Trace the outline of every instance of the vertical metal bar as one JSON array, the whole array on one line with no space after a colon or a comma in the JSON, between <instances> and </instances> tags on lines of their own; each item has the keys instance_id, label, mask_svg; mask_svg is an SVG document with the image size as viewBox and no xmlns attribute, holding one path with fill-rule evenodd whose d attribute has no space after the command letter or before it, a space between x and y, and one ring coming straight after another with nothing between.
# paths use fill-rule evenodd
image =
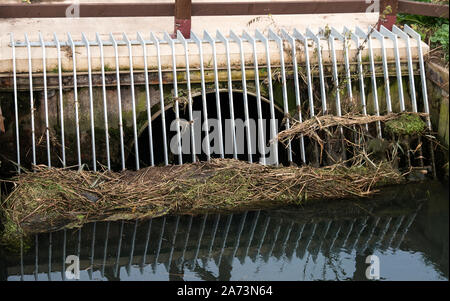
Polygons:
<instances>
[{"instance_id":1,"label":"vertical metal bar","mask_svg":"<svg viewBox=\"0 0 450 301\"><path fill-rule=\"evenodd\" d=\"M310 235L307 243L300 253L302 253L301 258L303 259L305 255L305 252L307 252L310 244L315 234L317 227L317 223L313 223L313 228ZM304 270L304 275L303 279L305 278L306 274L306 270L309 259L310 254L309 252L305 261Z\"/></svg>"},{"instance_id":2,"label":"vertical metal bar","mask_svg":"<svg viewBox=\"0 0 450 301\"><path fill-rule=\"evenodd\" d=\"M50 281L52 280L51 276L52 264L52 234L50 231L49 236L49 246L48 253L49 251L48 264L48 280Z\"/></svg>"},{"instance_id":3,"label":"vertical metal bar","mask_svg":"<svg viewBox=\"0 0 450 301\"><path fill-rule=\"evenodd\" d=\"M68 39L68 44L70 45L72 54L73 68L73 75L74 95L75 117L76 128L77 150L78 166L80 169L81 165L81 150L80 133L79 110L78 91L77 87L76 54L76 47L70 34L71 33L67 33Z\"/></svg>"},{"instance_id":4,"label":"vertical metal bar","mask_svg":"<svg viewBox=\"0 0 450 301\"><path fill-rule=\"evenodd\" d=\"M138 220L136 218L135 223L132 238L131 251L130 249L129 262L127 268L127 274L130 275L130 269L133 261L135 245L136 236L138 224Z\"/></svg>"},{"instance_id":5,"label":"vertical metal bar","mask_svg":"<svg viewBox=\"0 0 450 301\"><path fill-rule=\"evenodd\" d=\"M184 261L185 254L189 238L192 225L193 219L193 215L189 216L189 220L187 232L185 243L183 249L182 255L180 259L180 268L183 265Z\"/></svg>"},{"instance_id":6,"label":"vertical metal bar","mask_svg":"<svg viewBox=\"0 0 450 301\"><path fill-rule=\"evenodd\" d=\"M63 102L62 79L62 71L61 58L60 43L57 37L56 33L54 33L54 41L57 49L58 65L58 72L59 94L60 116L61 138L61 145L62 151L61 149L63 167L66 167L65 145L64 124Z\"/></svg>"},{"instance_id":7,"label":"vertical metal bar","mask_svg":"<svg viewBox=\"0 0 450 301\"><path fill-rule=\"evenodd\" d=\"M265 239L267 232L268 227L270 222L270 216L266 216L264 227L263 234L258 245L257 256L260 254L261 248Z\"/></svg>"},{"instance_id":8,"label":"vertical metal bar","mask_svg":"<svg viewBox=\"0 0 450 301\"><path fill-rule=\"evenodd\" d=\"M319 73L320 81L321 97L322 105L323 115L326 115L328 113L326 99L326 95L324 79L323 65L322 58L321 47L320 42L320 38L315 34L308 28L306 30L306 35L307 37L312 39L316 44L317 54Z\"/></svg>"},{"instance_id":9,"label":"vertical metal bar","mask_svg":"<svg viewBox=\"0 0 450 301\"><path fill-rule=\"evenodd\" d=\"M375 111L376 116L379 116L379 111L378 98L376 80L376 75L375 71L374 58L372 46L372 37L365 33L358 27L356 27L355 34L359 36L359 37L363 39L367 39L369 48L370 67L371 71L372 91L374 101ZM381 127L381 125L379 121L376 124L377 130L377 134L378 138L382 138Z\"/></svg>"},{"instance_id":10,"label":"vertical metal bar","mask_svg":"<svg viewBox=\"0 0 450 301\"><path fill-rule=\"evenodd\" d=\"M236 255L236 253L238 249L240 242L240 240L245 223L247 215L247 212L244 212L242 217L241 220L239 227L238 234L236 239L236 243L231 257L231 261L233 261L233 260Z\"/></svg>"},{"instance_id":11,"label":"vertical metal bar","mask_svg":"<svg viewBox=\"0 0 450 301\"><path fill-rule=\"evenodd\" d=\"M257 225L260 214L260 210L259 209L256 213L256 217L255 215L254 219L250 232L250 236L246 249L244 257L247 257L249 249L253 239L255 230Z\"/></svg>"},{"instance_id":12,"label":"vertical metal bar","mask_svg":"<svg viewBox=\"0 0 450 301\"><path fill-rule=\"evenodd\" d=\"M314 117L315 115L314 109L313 92L312 87L313 87L312 83L310 65L308 42L307 38L296 29L294 29L294 34L293 32L294 37L298 39L302 42L303 42L304 47L304 51L306 68L307 84L310 113L310 118Z\"/></svg>"},{"instance_id":13,"label":"vertical metal bar","mask_svg":"<svg viewBox=\"0 0 450 301\"><path fill-rule=\"evenodd\" d=\"M119 268L119 264L121 249L123 233L124 224L124 220L121 221L121 222L119 238L118 246L117 250L117 254L115 267L114 274L115 277L118 277Z\"/></svg>"},{"instance_id":14,"label":"vertical metal bar","mask_svg":"<svg viewBox=\"0 0 450 301\"><path fill-rule=\"evenodd\" d=\"M149 240L150 242L151 231L152 223L152 219L150 219L148 225L146 237L146 239L144 251L142 263L142 265L143 267L146 263L146 259L148 250Z\"/></svg>"},{"instance_id":15,"label":"vertical metal bar","mask_svg":"<svg viewBox=\"0 0 450 301\"><path fill-rule=\"evenodd\" d=\"M327 223L322 239L321 238L320 243L318 249L317 254L321 252L321 248L323 244L323 243L326 239L326 235L327 235L329 230L331 226L332 220L331 220Z\"/></svg>"},{"instance_id":16,"label":"vertical metal bar","mask_svg":"<svg viewBox=\"0 0 450 301\"><path fill-rule=\"evenodd\" d=\"M119 126L120 144L121 156L122 170L125 170L125 163L124 140L123 123L122 112L122 101L121 97L120 80L120 70L118 54L118 45L112 33L110 33L110 39L114 48L115 54L116 73L117 89L118 110Z\"/></svg>"},{"instance_id":17,"label":"vertical metal bar","mask_svg":"<svg viewBox=\"0 0 450 301\"><path fill-rule=\"evenodd\" d=\"M166 31L164 34L164 40L170 45L172 54L172 67L173 77L174 99L175 99L174 104L175 116L176 120L177 144L179 163L181 165L183 164L182 159L182 153L181 136L180 127L179 110L178 91L176 63L176 58L174 41L169 35Z\"/></svg>"},{"instance_id":18,"label":"vertical metal bar","mask_svg":"<svg viewBox=\"0 0 450 301\"><path fill-rule=\"evenodd\" d=\"M176 219L175 227L173 237L171 244L171 248L169 256L168 265L168 270L170 273L170 270L173 254L175 246L176 241L176 237L178 229L180 217L179 214Z\"/></svg>"},{"instance_id":19,"label":"vertical metal bar","mask_svg":"<svg viewBox=\"0 0 450 301\"><path fill-rule=\"evenodd\" d=\"M191 37L197 45L199 51L200 69L201 79L202 101L204 121L203 128L205 131L206 147L206 151L207 161L210 161L210 148L209 131L209 127L207 109L206 93L205 82L204 68L203 53L202 41L192 32L191 33Z\"/></svg>"},{"instance_id":20,"label":"vertical metal bar","mask_svg":"<svg viewBox=\"0 0 450 301\"><path fill-rule=\"evenodd\" d=\"M357 244L362 233L366 227L367 225L367 221L369 220L369 216L367 216L364 220L364 222L363 222L356 238L351 248L349 249L352 250L353 250Z\"/></svg>"},{"instance_id":21,"label":"vertical metal bar","mask_svg":"<svg viewBox=\"0 0 450 301\"><path fill-rule=\"evenodd\" d=\"M235 128L234 105L233 99L232 82L231 65L230 60L229 43L228 39L224 37L220 31L217 31L216 34L217 38L224 44L225 48L226 57L227 63L227 80L229 100L230 119L231 127L232 138L233 148L233 158L237 160L237 146Z\"/></svg>"},{"instance_id":22,"label":"vertical metal bar","mask_svg":"<svg viewBox=\"0 0 450 301\"><path fill-rule=\"evenodd\" d=\"M191 85L190 77L189 54L189 47L187 42L182 33L179 30L177 33L177 39L182 43L184 47L185 63L186 72L186 76L188 95L188 104L189 118L190 126L191 144L192 158L192 162L196 162L196 157L195 138L194 123L192 105L193 105ZM201 138L201 132L200 135Z\"/></svg>"},{"instance_id":23,"label":"vertical metal bar","mask_svg":"<svg viewBox=\"0 0 450 301\"><path fill-rule=\"evenodd\" d=\"M139 32L138 31L137 36L137 37L142 46L142 47L144 62L145 82L146 100L147 111L148 127L149 143L150 151L149 155L150 157L150 162L151 166L154 166L154 157L153 142L152 123L151 106L149 86L148 71L148 67L147 52L146 43L145 41Z\"/></svg>"},{"instance_id":24,"label":"vertical metal bar","mask_svg":"<svg viewBox=\"0 0 450 301\"><path fill-rule=\"evenodd\" d=\"M242 77L242 83L244 103L245 126L246 130L247 142L248 160L251 164L253 162L252 157L253 152L252 151L252 146L250 128L249 116L248 105L248 97L247 92L246 75L245 62L243 44L241 38L232 31L230 31L230 38L235 41L238 45L240 50L240 58Z\"/></svg>"},{"instance_id":25,"label":"vertical metal bar","mask_svg":"<svg viewBox=\"0 0 450 301\"><path fill-rule=\"evenodd\" d=\"M365 94L364 75L362 64L362 51L360 41L358 36L345 27L344 26L344 31L346 35L350 35L350 37L354 42L356 45L356 49L358 49L358 52L356 57L358 74L359 80L360 95L363 115L367 115L367 110ZM365 127L368 132L368 124L365 124Z\"/></svg>"},{"instance_id":26,"label":"vertical metal bar","mask_svg":"<svg viewBox=\"0 0 450 301\"><path fill-rule=\"evenodd\" d=\"M418 212L417 210L409 219L406 225L403 229L401 233L401 234L400 238L399 238L397 243L393 246L394 249L398 249L401 244L402 243L404 238L410 227L414 221L417 215L417 211Z\"/></svg>"},{"instance_id":27,"label":"vertical metal bar","mask_svg":"<svg viewBox=\"0 0 450 301\"><path fill-rule=\"evenodd\" d=\"M82 33L82 40L86 48L87 53L88 71L89 96L90 112L91 137L92 153L93 166L93 170L96 171L97 169L96 154L95 141L95 137L94 114L93 96L92 81L92 77L91 60L90 47L89 42L84 33Z\"/></svg>"},{"instance_id":28,"label":"vertical metal bar","mask_svg":"<svg viewBox=\"0 0 450 301\"><path fill-rule=\"evenodd\" d=\"M349 60L349 48L350 36L341 34L339 31L334 28L331 28L331 33L343 43L344 57L344 63L346 75L347 84L348 96L350 100L353 100L353 98L350 67ZM344 31L345 33L345 28Z\"/></svg>"},{"instance_id":29,"label":"vertical metal bar","mask_svg":"<svg viewBox=\"0 0 450 301\"><path fill-rule=\"evenodd\" d=\"M309 239L306 245L305 246L304 251L305 253L308 249L310 244L311 243L317 229L317 223L314 223L313 228L309 237Z\"/></svg>"},{"instance_id":30,"label":"vertical metal bar","mask_svg":"<svg viewBox=\"0 0 450 301\"><path fill-rule=\"evenodd\" d=\"M31 47L30 42L28 38L28 36L25 32L25 40L27 48L28 58L29 79L30 101L30 107L31 125L32 147L32 164L36 166L36 155L35 134L35 129L34 110L35 112L34 105L33 85L32 78L33 80L32 72L32 68Z\"/></svg>"},{"instance_id":31,"label":"vertical metal bar","mask_svg":"<svg viewBox=\"0 0 450 301\"><path fill-rule=\"evenodd\" d=\"M46 130L45 128L46 136L47 158L47 163L48 167L51 167L50 143L49 123L48 112L48 98L47 83L46 62L46 52L45 43L44 41L41 33L39 33L39 38L40 44L42 48L42 54L43 74L44 96L45 118L45 122Z\"/></svg>"},{"instance_id":32,"label":"vertical metal bar","mask_svg":"<svg viewBox=\"0 0 450 301\"><path fill-rule=\"evenodd\" d=\"M295 252L296 250L296 255L297 253L296 249L297 250L300 239L301 240L303 232L304 232L304 227L305 229L306 224L302 224L302 225L295 239L295 244L293 249Z\"/></svg>"},{"instance_id":33,"label":"vertical metal bar","mask_svg":"<svg viewBox=\"0 0 450 301\"><path fill-rule=\"evenodd\" d=\"M227 219L226 227L225 230L225 234L224 236L222 245L220 254L218 259L218 263L217 265L220 269L220 266L223 254L226 244L226 242L228 235L231 223L233 215L234 214L230 214Z\"/></svg>"},{"instance_id":34,"label":"vertical metal bar","mask_svg":"<svg viewBox=\"0 0 450 301\"><path fill-rule=\"evenodd\" d=\"M16 141L16 147L17 163L17 167L18 173L19 175L21 171L20 150L19 128L18 108L17 91L16 65L15 42L13 33L10 34L12 51L13 72L13 76L14 96L14 103L15 117L15 121L16 129L15 127Z\"/></svg>"},{"instance_id":35,"label":"vertical metal bar","mask_svg":"<svg viewBox=\"0 0 450 301\"><path fill-rule=\"evenodd\" d=\"M94 222L93 225L93 230L91 246L90 266L90 268L88 271L89 277L92 280L93 267L94 263L95 247L96 229L96 222Z\"/></svg>"},{"instance_id":36,"label":"vertical metal bar","mask_svg":"<svg viewBox=\"0 0 450 301\"><path fill-rule=\"evenodd\" d=\"M330 34L329 38L328 36L328 41L330 45L331 54L332 62L332 67L333 79L336 91L336 112L337 116L341 116L340 92L340 88L339 85L337 67L336 56L335 47L334 43L335 39L334 35Z\"/></svg>"},{"instance_id":37,"label":"vertical metal bar","mask_svg":"<svg viewBox=\"0 0 450 301\"><path fill-rule=\"evenodd\" d=\"M282 82L282 91L283 97L284 115L286 131L290 129L290 118L288 102L287 88L286 79L286 74L284 58L283 40L274 32L270 28L268 33L269 39L273 39L277 43L279 50L281 72ZM291 141L288 141L288 160L290 164L292 161L292 152Z\"/></svg>"},{"instance_id":38,"label":"vertical metal bar","mask_svg":"<svg viewBox=\"0 0 450 301\"><path fill-rule=\"evenodd\" d=\"M408 65L409 82L410 86L412 104L412 108L413 112L417 112L417 106L416 95L414 77L412 59L411 50L411 46L409 36L395 25L393 25L393 29L392 32L402 39L405 40Z\"/></svg>"},{"instance_id":39,"label":"vertical metal bar","mask_svg":"<svg viewBox=\"0 0 450 301\"><path fill-rule=\"evenodd\" d=\"M355 219L353 219L351 224L350 225L349 229L345 238L342 245L344 248L346 245L347 241L351 234L353 230L355 221L357 220Z\"/></svg>"},{"instance_id":40,"label":"vertical metal bar","mask_svg":"<svg viewBox=\"0 0 450 301\"><path fill-rule=\"evenodd\" d=\"M163 83L162 76L160 52L160 42L158 38L153 34L155 33L151 33L151 39L155 45L156 47L157 54L158 74L159 81L160 101L161 115L162 129L163 140L164 154L164 159L165 165L168 165L168 157L167 134L166 128L165 113L164 96L163 87Z\"/></svg>"},{"instance_id":41,"label":"vertical metal bar","mask_svg":"<svg viewBox=\"0 0 450 301\"><path fill-rule=\"evenodd\" d=\"M336 112L339 117L342 115L341 109L340 94L339 80L338 77L337 64L335 48L335 37L336 31L334 34L333 31L332 31L328 38L329 43L331 50L332 63L333 67L332 66L333 74L333 79L336 91L336 97L335 95L336 105ZM344 136L343 127L339 125L340 136L341 134L342 154L342 155L345 161L346 159L346 153L344 140Z\"/></svg>"},{"instance_id":42,"label":"vertical metal bar","mask_svg":"<svg viewBox=\"0 0 450 301\"><path fill-rule=\"evenodd\" d=\"M269 91L270 113L271 118L270 122L271 128L271 134L270 136L271 140L275 139L277 132L277 128L275 116L275 110L273 90L272 76L270 55L269 42L267 38L259 31L255 29L255 37L263 42L265 49L266 54L267 76ZM273 145L273 149L275 161L275 165L277 166L279 165L278 150L278 143L274 142Z\"/></svg>"},{"instance_id":43,"label":"vertical metal bar","mask_svg":"<svg viewBox=\"0 0 450 301\"><path fill-rule=\"evenodd\" d=\"M212 237L208 252L208 258L210 258L216 235L220 219L220 214L217 214L214 225L213 230Z\"/></svg>"},{"instance_id":44,"label":"vertical metal bar","mask_svg":"<svg viewBox=\"0 0 450 301\"><path fill-rule=\"evenodd\" d=\"M219 140L219 146L220 154L221 158L224 158L224 150L223 137L221 109L220 98L219 84L219 80L217 62L216 46L215 41L209 34L205 29L204 34L204 40L208 41L211 45L213 57L214 78L215 78L214 82L215 88L216 103L216 107L218 122ZM259 88L258 86L257 89Z\"/></svg>"},{"instance_id":45,"label":"vertical metal bar","mask_svg":"<svg viewBox=\"0 0 450 301\"><path fill-rule=\"evenodd\" d=\"M166 215L165 217L164 215L163 220L160 234L160 238L158 243L158 247L155 258L155 265L157 265L158 260L161 248L163 236L165 228L166 219Z\"/></svg>"},{"instance_id":46,"label":"vertical metal bar","mask_svg":"<svg viewBox=\"0 0 450 301\"><path fill-rule=\"evenodd\" d=\"M110 157L109 133L108 118L107 100L106 95L105 71L104 60L103 43L98 33L96 33L96 37L99 48L100 53L101 65L102 85L103 107L104 113L105 135L106 152L107 162L107 166L108 170L111 170Z\"/></svg>"},{"instance_id":47,"label":"vertical metal bar","mask_svg":"<svg viewBox=\"0 0 450 301\"><path fill-rule=\"evenodd\" d=\"M270 258L274 249L281 227L281 225L283 221L281 218L279 222L277 225L275 232L275 236L273 241L269 252L268 253L267 257Z\"/></svg>"},{"instance_id":48,"label":"vertical metal bar","mask_svg":"<svg viewBox=\"0 0 450 301\"><path fill-rule=\"evenodd\" d=\"M339 234L340 234L342 225L340 224L338 229L335 234L333 239L330 245L328 253L330 253L331 252L333 247L335 243L338 238Z\"/></svg>"},{"instance_id":49,"label":"vertical metal bar","mask_svg":"<svg viewBox=\"0 0 450 301\"><path fill-rule=\"evenodd\" d=\"M131 42L130 41L125 33L123 33L123 39L127 45L128 49L129 58L130 78L130 84L132 104L132 111L133 127L134 143L135 153L136 169L139 170L140 168L139 152L138 141L137 131L136 112L136 103L134 85L133 59Z\"/></svg>"},{"instance_id":50,"label":"vertical metal bar","mask_svg":"<svg viewBox=\"0 0 450 301\"><path fill-rule=\"evenodd\" d=\"M380 234L378 239L375 243L374 245L376 246L376 245L382 241L389 228L390 224L392 220L392 217L389 217L389 219L387 219L387 221L383 229Z\"/></svg>"},{"instance_id":51,"label":"vertical metal bar","mask_svg":"<svg viewBox=\"0 0 450 301\"><path fill-rule=\"evenodd\" d=\"M401 216L397 221L394 226L394 229L391 235L389 240L386 245L386 249L390 247L392 242L398 231L401 225L402 224L405 217L406 216Z\"/></svg>"},{"instance_id":52,"label":"vertical metal bar","mask_svg":"<svg viewBox=\"0 0 450 301\"><path fill-rule=\"evenodd\" d=\"M101 276L104 277L105 265L106 265L107 251L109 235L110 223L108 220L106 227L105 244L104 246L103 261L101 273Z\"/></svg>"},{"instance_id":53,"label":"vertical metal bar","mask_svg":"<svg viewBox=\"0 0 450 301\"><path fill-rule=\"evenodd\" d=\"M296 29L294 29L293 36L298 39L303 43L304 47L305 63L307 82L308 95L309 105L310 118L313 118L315 116L315 112L313 96L313 86L311 74L310 60L309 55L308 38L301 33ZM317 166L319 163L319 157L318 144L315 140L314 143L314 149L315 159Z\"/></svg>"},{"instance_id":54,"label":"vertical metal bar","mask_svg":"<svg viewBox=\"0 0 450 301\"><path fill-rule=\"evenodd\" d=\"M204 231L207 217L208 217L208 214L205 214L203 217L201 229L199 236L198 243L197 242L197 247L193 261L193 262L195 268L196 262L200 248L200 246Z\"/></svg>"},{"instance_id":55,"label":"vertical metal bar","mask_svg":"<svg viewBox=\"0 0 450 301\"><path fill-rule=\"evenodd\" d=\"M384 78L385 91L386 95L386 100L388 114L392 112L392 107L390 95L390 83L388 70L387 59L386 51L385 42L384 36L377 31L377 30L373 29L372 33L372 37L373 36L379 40L381 44L382 58L382 62Z\"/></svg>"},{"instance_id":56,"label":"vertical metal bar","mask_svg":"<svg viewBox=\"0 0 450 301\"><path fill-rule=\"evenodd\" d=\"M255 79L255 85L257 100L258 127L259 136L258 139L258 146L260 153L261 157L260 158L260 162L264 165L266 165L265 150L265 140L263 130L263 123L261 103L261 96L260 89L259 74L258 61L256 49L256 40L244 30L243 34L243 38L247 39L252 45L254 63Z\"/></svg>"},{"instance_id":57,"label":"vertical metal bar","mask_svg":"<svg viewBox=\"0 0 450 301\"><path fill-rule=\"evenodd\" d=\"M282 252L280 253L285 254L285 250L287 245L287 241L289 240L292 230L293 226L294 226L294 222L292 220L290 224L289 223L289 228L285 238L282 244Z\"/></svg>"},{"instance_id":58,"label":"vertical metal bar","mask_svg":"<svg viewBox=\"0 0 450 301\"><path fill-rule=\"evenodd\" d=\"M368 236L361 250L361 253L365 253L363 252L368 248L369 244L370 241L373 236L375 230L380 220L380 217L376 217L378 218L376 219L374 225L372 225L370 234Z\"/></svg>"},{"instance_id":59,"label":"vertical metal bar","mask_svg":"<svg viewBox=\"0 0 450 301\"><path fill-rule=\"evenodd\" d=\"M421 78L422 88L422 93L424 105L424 112L428 114L429 114L429 109L427 89L425 70L422 47L421 36L415 31L410 27L408 25L404 25L404 31L414 39L416 40L417 44L419 64L419 69ZM427 124L430 131L432 128L430 118L431 117L427 116Z\"/></svg>"},{"instance_id":60,"label":"vertical metal bar","mask_svg":"<svg viewBox=\"0 0 450 301\"><path fill-rule=\"evenodd\" d=\"M398 90L400 103L400 108L401 112L405 111L405 107L403 91L403 86L401 70L400 58L398 46L398 40L397 35L393 33L386 28L382 25L380 27L380 33L389 38L393 41L394 45L394 54L396 66L396 70L398 86Z\"/></svg>"},{"instance_id":61,"label":"vertical metal bar","mask_svg":"<svg viewBox=\"0 0 450 301\"><path fill-rule=\"evenodd\" d=\"M302 117L301 106L299 86L298 71L297 59L296 48L295 38L288 33L283 29L282 28L282 33L285 38L290 43L292 55L292 60L294 75L295 98L296 102L298 117L299 122L302 123ZM302 134L300 137L300 150L301 158L303 163L306 164L306 159L304 143L304 138Z\"/></svg>"}]
</instances>

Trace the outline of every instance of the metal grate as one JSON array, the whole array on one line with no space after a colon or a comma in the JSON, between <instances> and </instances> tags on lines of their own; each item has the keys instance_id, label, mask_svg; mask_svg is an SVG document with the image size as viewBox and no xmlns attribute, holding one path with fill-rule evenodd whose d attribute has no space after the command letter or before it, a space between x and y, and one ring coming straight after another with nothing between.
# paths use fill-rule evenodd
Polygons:
<instances>
[{"instance_id":1,"label":"metal grate","mask_svg":"<svg viewBox=\"0 0 450 301\"><path fill-rule=\"evenodd\" d=\"M31 139L31 163L64 166L73 161L79 168L84 164L96 171L100 163L111 169L111 159L114 154L120 155L120 167L125 170L127 154L133 154L135 161L134 169L140 169L139 139L140 135L137 124L136 97L135 86L145 86L145 102L148 128L149 162L153 167L155 152L163 152L164 164L168 166L170 151L165 109L161 109L160 116L162 133L154 133L152 126L153 121L149 73L156 72L159 91L160 108L166 108L167 101L174 100L174 105L178 154L176 163L183 164L181 132L180 106L188 105L191 161L196 162L196 137L201 137L201 133L196 132L192 97L190 53L191 45L196 45L198 54L200 77L203 125L208 130L208 108L203 47L209 44L212 50L212 65L214 89L216 113L218 120L219 153L211 154L210 143L206 143L205 152L207 161L213 156L225 158L225 149L223 119L229 119L231 128L232 157L237 158L237 144L233 95L236 69L240 71L245 120L245 124L250 125L247 73L253 68L257 110L257 134L250 133L250 126L245 127L247 161L252 162L253 141L257 141L260 151L277 135L276 102L273 84L274 76L279 76L281 85L280 106L284 116L281 129L289 128L291 118L302 121L305 116L311 118L320 113L341 115L341 90L345 86L349 99L354 99L352 85L358 85L361 114L368 114L366 92L371 89L375 115L381 115L380 105L384 101L377 96L377 66L382 65L387 113L393 112L389 87L390 73L385 43L392 40L400 106L400 111L406 110L404 93L408 93L413 113L422 108L425 113L429 113L425 73L420 35L405 24L403 31L394 25L392 32L381 26L380 32L370 27L366 32L357 26L353 32L346 28L341 32L333 28L320 30L317 34L307 28L305 35L294 28L292 34L283 29L278 33L269 29L267 35L257 31L252 35L244 31L241 36L231 31L228 37L218 31L214 37L205 31L202 38L191 32L191 39L185 39L179 31L175 38L166 33L161 39L151 32L148 39L138 32L137 39L131 39L124 33L121 40L110 34L107 41L97 33L95 40L89 40L84 33L80 41L75 41L69 32L66 41L60 41L56 35L52 41L45 41L39 33L39 41L31 42L26 34L23 41L19 41L11 34L15 132L17 170L20 174L26 149L21 148L21 141ZM18 82L16 50L21 47L27 47L28 77L30 133L31 137L20 137L19 121ZM108 71L105 61L105 49L111 47L114 51L114 68L117 103L119 138L119 151L112 154L109 113L113 108L109 107L106 80ZM87 79L90 128L89 135L91 148L90 163L85 160L80 123L80 100L78 80L83 72L76 68L79 59L87 59ZM100 150L96 142L96 134L93 73L91 53L92 48L98 49L100 56L100 83L103 105L104 149ZM45 119L45 142L46 162L38 162L36 141L37 137L35 112L36 108L33 81L42 76ZM56 48L57 55L58 103L52 104L59 107L58 125L50 124L49 115L48 75L46 53L48 48ZM65 125L64 118L68 102L73 102L75 123L76 157L68 157ZM163 44L171 47L172 94L169 100L164 90L167 81L164 77L160 49ZM177 56L182 54L184 58L183 70L187 89L187 104L179 104L180 94L178 87ZM287 162L293 162L293 154L299 154L301 163L305 164L312 159L307 156L304 137L300 137L298 148L294 150L290 142L287 148ZM123 117L123 76L129 72L129 79L125 85L130 86L132 112L131 116ZM136 72L134 68L136 55L133 46L141 46L144 78L135 83ZM313 59L309 55L312 46L318 71L320 106L315 105L314 96ZM42 74L33 73L33 61L30 50L35 47L42 49ZM60 162L52 160L52 146L51 127L58 128L60 149L57 155ZM217 45L224 47L226 79L219 79ZM62 47L71 49L72 70L63 72L61 52ZM367 45L369 56L369 72L371 88L365 86L364 63L361 52ZM274 143L270 147L274 155L272 161L261 154L260 164L280 164L278 144ZM119 46L127 46L129 64L127 70L120 70ZM261 104L261 81L266 83L268 92L269 112L263 112ZM331 75L334 92L335 110L330 110L326 78ZM422 103L418 106L414 78L417 73L421 77ZM224 85L228 92L228 104L229 116L223 116L221 106L226 105L220 92ZM155 47L157 68L149 67L147 47ZM239 51L239 63L233 65L230 56L230 44L238 45ZM408 92L402 84L402 64L406 60L409 86ZM331 57L331 71L325 65L323 54L325 41ZM413 61L411 51L411 38L417 45L418 68ZM289 103L290 81L294 83L293 92L296 109L292 110ZM381 44L381 60L374 56L373 43L378 40ZM398 38L406 42L406 57L400 57ZM263 124L263 119L270 119L270 138L266 139ZM343 45L343 58L339 63L336 53L336 41ZM275 44L278 49L277 64L271 63L272 49ZM265 52L265 62L258 57L258 47L263 47ZM125 133L124 121L132 123L132 133ZM306 70L303 82L299 79L299 64ZM244 43L251 46L251 63L249 61ZM162 148L153 141L158 135L162 135ZM134 148L128 151L125 141L129 137ZM350 56L350 49L361 49L354 58ZM80 57L76 52L81 48L85 49L86 57ZM70 86L63 79L69 72L72 79ZM382 137L381 125L377 123L376 130L378 137ZM73 99L67 99L66 90L73 91ZM183 45L184 53L176 53L179 45ZM266 77L261 79L261 68L266 69ZM301 89L306 90L307 99L303 99ZM209 131L205 131L206 141L209 141ZM344 72L340 74L338 70L343 65ZM426 124L431 129L429 117ZM104 161L99 162L99 153ZM300 56L303 62L298 62Z\"/></svg>"},{"instance_id":2,"label":"metal grate","mask_svg":"<svg viewBox=\"0 0 450 301\"><path fill-rule=\"evenodd\" d=\"M55 280L66 280L65 272L68 265L65 261L68 255L75 254L80 260L80 270L87 270L87 276L91 281L96 273L100 273L101 278L105 277L105 270L110 270L115 278L119 277L123 266L129 275L131 266L139 266L142 274L145 267L163 264L168 272L173 272L183 267L193 270L198 266L206 269L205 263L213 264L219 268L223 261L231 262L236 258L240 260L260 258L267 262L271 257L280 258L301 258L306 267L309 257L315 261L319 255L334 254L339 257L339 249L351 253L355 251L362 254L367 250L376 250L398 249L414 221L421 206L419 205L412 213L396 216L362 216L339 221L326 219L318 222L294 222L288 219L276 219L259 211L240 214L224 215L182 216L164 217L141 222L107 222L90 224L76 231L64 230L35 236L34 248L26 252L22 249L20 259L20 266L9 267L9 277L17 276L24 280Z\"/></svg>"}]
</instances>

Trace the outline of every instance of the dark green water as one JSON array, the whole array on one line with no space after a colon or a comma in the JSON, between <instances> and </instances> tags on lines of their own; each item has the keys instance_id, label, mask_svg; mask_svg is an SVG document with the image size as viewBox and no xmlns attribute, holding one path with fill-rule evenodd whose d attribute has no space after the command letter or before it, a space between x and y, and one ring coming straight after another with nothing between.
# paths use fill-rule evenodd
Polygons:
<instances>
[{"instance_id":1,"label":"dark green water","mask_svg":"<svg viewBox=\"0 0 450 301\"><path fill-rule=\"evenodd\" d=\"M411 184L385 189L375 199L341 201L298 208L285 208L280 210L247 212L242 214L169 217L137 222L92 223L79 230L70 230L38 235L30 249L19 256L3 254L0 258L0 280L18 281L23 280L67 280L64 272L67 266L64 261L68 255L77 255L80 259L80 280L366 280L366 257L372 254L379 257L380 280L448 280L449 270L449 241L448 188L437 181Z\"/></svg>"}]
</instances>

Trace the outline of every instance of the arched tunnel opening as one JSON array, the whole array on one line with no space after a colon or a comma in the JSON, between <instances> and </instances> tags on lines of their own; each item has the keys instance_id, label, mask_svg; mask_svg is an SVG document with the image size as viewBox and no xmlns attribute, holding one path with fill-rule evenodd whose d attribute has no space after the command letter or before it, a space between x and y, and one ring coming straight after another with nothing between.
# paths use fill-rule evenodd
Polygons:
<instances>
[{"instance_id":1,"label":"arched tunnel opening","mask_svg":"<svg viewBox=\"0 0 450 301\"><path fill-rule=\"evenodd\" d=\"M240 92L233 92L233 101L236 138L237 159L245 161L249 160L247 132L244 127L245 115L244 95ZM204 115L202 95L194 96L192 106L194 126L196 161L207 161L206 146L206 132L204 128ZM224 158L234 158L233 146L230 105L228 92L219 92ZM207 113L209 124L210 154L211 158L221 158L219 139L218 120L216 98L216 93L206 93ZM260 162L263 153L259 145L260 135L258 121L257 97L247 93L252 155L252 162L256 163ZM165 123L167 136L168 164L180 164L180 159L177 151L178 139L176 128L176 116L174 108L171 107L165 110ZM193 161L191 141L190 137L189 110L187 106L180 105L179 114L181 127L182 163L189 163ZM152 121L153 151L154 165L165 165L162 121L161 114L159 113ZM271 113L269 100L261 98L262 123L266 162L273 160L273 148L271 144ZM139 137L138 143L139 147L140 167L151 166L150 156L149 133L147 126ZM291 141L292 157L292 162L298 165L302 164L299 138ZM287 146L278 141L278 163L284 165L289 165ZM280 108L275 106L275 121L277 132L284 129L284 115ZM131 152L127 160L127 168L135 170L135 161L134 152ZM304 138L306 152L312 148L311 142ZM307 163L314 158L306 156Z\"/></svg>"}]
</instances>

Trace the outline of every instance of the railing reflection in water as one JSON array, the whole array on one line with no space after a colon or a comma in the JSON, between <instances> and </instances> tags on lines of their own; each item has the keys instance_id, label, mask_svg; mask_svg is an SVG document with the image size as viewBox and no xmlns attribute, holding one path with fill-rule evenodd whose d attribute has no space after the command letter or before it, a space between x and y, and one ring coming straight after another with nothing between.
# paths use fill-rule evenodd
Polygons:
<instances>
[{"instance_id":1,"label":"railing reflection in water","mask_svg":"<svg viewBox=\"0 0 450 301\"><path fill-rule=\"evenodd\" d=\"M151 279L163 276L163 279L181 279L194 273L196 277L206 280L228 280L234 266L243 265L249 260L259 269L267 262L275 263L281 273L294 259L299 272L304 273L299 278L308 279L331 272L336 274L336 278L341 278L349 272L342 269L341 262L347 258L346 254L364 254L377 250L382 252L390 249L395 252L404 239L417 214L419 208L404 215L380 216L370 215L338 220L324 219L316 222L299 220L285 216L281 217L264 211L255 211L228 215L214 214L198 216L171 216L143 221L127 222L105 222L89 224L78 230L63 230L57 232L35 235L34 246L26 252L22 250L20 260L16 265L7 267L8 280L66 280L65 272L68 265L65 261L67 256L76 255L80 260L81 280L117 280L123 278ZM258 273L248 269L247 273Z\"/></svg>"}]
</instances>

